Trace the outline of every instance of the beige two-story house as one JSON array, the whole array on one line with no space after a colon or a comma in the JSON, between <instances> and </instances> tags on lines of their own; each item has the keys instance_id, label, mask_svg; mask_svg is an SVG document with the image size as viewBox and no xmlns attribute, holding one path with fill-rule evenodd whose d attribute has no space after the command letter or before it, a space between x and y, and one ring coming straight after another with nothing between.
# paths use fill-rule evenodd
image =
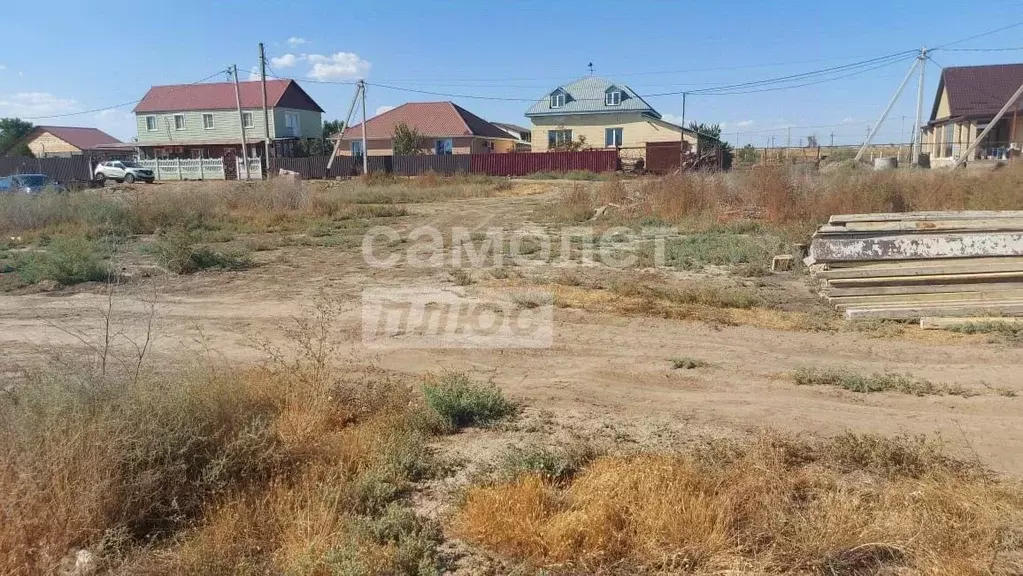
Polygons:
<instances>
[{"instance_id":1,"label":"beige two-story house","mask_svg":"<svg viewBox=\"0 0 1023 576\"><path fill-rule=\"evenodd\" d=\"M237 156L241 154L243 124L250 157L263 156L266 131L262 106L263 100L261 82L247 81L238 85L242 111L240 118L234 82L157 86L152 87L134 109L137 121L138 147L143 158L221 158L229 148ZM285 155L290 146L301 139L322 138L322 109L294 80L276 79L266 81L269 132L272 148Z\"/></svg>"},{"instance_id":2,"label":"beige two-story house","mask_svg":"<svg viewBox=\"0 0 1023 576\"><path fill-rule=\"evenodd\" d=\"M531 122L531 143L533 152L542 152L569 147L574 142L576 148L620 148L624 156L642 157L646 143L677 141L683 138L693 147L698 139L695 132L665 121L655 109L627 85L596 76L590 76L559 86L543 97L524 114Z\"/></svg>"}]
</instances>

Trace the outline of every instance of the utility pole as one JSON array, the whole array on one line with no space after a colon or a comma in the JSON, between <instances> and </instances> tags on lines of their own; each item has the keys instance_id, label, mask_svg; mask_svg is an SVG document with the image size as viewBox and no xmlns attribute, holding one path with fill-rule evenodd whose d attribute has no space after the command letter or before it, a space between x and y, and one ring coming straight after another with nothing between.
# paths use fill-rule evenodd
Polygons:
<instances>
[{"instance_id":1,"label":"utility pole","mask_svg":"<svg viewBox=\"0 0 1023 576\"><path fill-rule=\"evenodd\" d=\"M682 99L681 121L680 142L680 161L679 168L680 172L684 164L685 148L686 145L685 140L685 129L686 101L687 92L682 92Z\"/></svg>"},{"instance_id":2,"label":"utility pole","mask_svg":"<svg viewBox=\"0 0 1023 576\"><path fill-rule=\"evenodd\" d=\"M339 133L330 157L327 164L327 170L331 169L334 160L338 155L345 131L347 130L350 125L351 119L363 88L360 80L352 100L344 122ZM363 150L364 156L365 154L365 150Z\"/></svg>"},{"instance_id":3,"label":"utility pole","mask_svg":"<svg viewBox=\"0 0 1023 576\"><path fill-rule=\"evenodd\" d=\"M366 92L364 80L359 79L359 87L361 92L362 104L362 138L363 160L363 174L368 175L368 153L366 129L367 116L366 111Z\"/></svg>"},{"instance_id":4,"label":"utility pole","mask_svg":"<svg viewBox=\"0 0 1023 576\"><path fill-rule=\"evenodd\" d=\"M787 127L787 134L786 147L791 147L791 127Z\"/></svg>"},{"instance_id":5,"label":"utility pole","mask_svg":"<svg viewBox=\"0 0 1023 576\"><path fill-rule=\"evenodd\" d=\"M835 134L833 130L830 133L830 147L833 148L834 148L834 140Z\"/></svg>"},{"instance_id":6,"label":"utility pole","mask_svg":"<svg viewBox=\"0 0 1023 576\"><path fill-rule=\"evenodd\" d=\"M270 135L267 102L266 73L266 61L264 48L264 44L260 41L259 46L259 55L261 71L262 102L264 121L264 161L269 171L270 147Z\"/></svg>"},{"instance_id":7,"label":"utility pole","mask_svg":"<svg viewBox=\"0 0 1023 576\"><path fill-rule=\"evenodd\" d=\"M870 144L893 107L901 95L908 82L912 76L914 71L917 66L924 68L927 63L923 60L918 58L914 62L894 94L891 100L882 113L872 131L868 125L866 139L857 154L855 160L859 161L867 148ZM922 87L921 89L921 99L922 97Z\"/></svg>"},{"instance_id":8,"label":"utility pole","mask_svg":"<svg viewBox=\"0 0 1023 576\"><path fill-rule=\"evenodd\" d=\"M916 113L916 121L914 127L914 145L912 157L912 165L919 165L919 159L921 154L922 116L923 110L924 88L927 51L925 45L921 50L920 54L917 59L919 66L918 95Z\"/></svg>"},{"instance_id":9,"label":"utility pole","mask_svg":"<svg viewBox=\"0 0 1023 576\"><path fill-rule=\"evenodd\" d=\"M237 65L232 65L234 80L238 115L241 129L241 137L243 160L246 180L250 179L246 135L240 96L240 89L239 85Z\"/></svg>"}]
</instances>

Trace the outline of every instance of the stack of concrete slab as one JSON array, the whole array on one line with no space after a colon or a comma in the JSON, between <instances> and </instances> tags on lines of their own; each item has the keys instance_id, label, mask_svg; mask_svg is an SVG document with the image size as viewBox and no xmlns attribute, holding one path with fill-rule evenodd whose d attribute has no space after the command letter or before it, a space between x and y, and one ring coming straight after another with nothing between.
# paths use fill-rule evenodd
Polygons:
<instances>
[{"instance_id":1,"label":"stack of concrete slab","mask_svg":"<svg viewBox=\"0 0 1023 576\"><path fill-rule=\"evenodd\" d=\"M836 215L814 234L806 262L824 297L849 319L918 319L934 317L967 317L971 318L1023 316L1023 211L943 211Z\"/></svg>"}]
</instances>

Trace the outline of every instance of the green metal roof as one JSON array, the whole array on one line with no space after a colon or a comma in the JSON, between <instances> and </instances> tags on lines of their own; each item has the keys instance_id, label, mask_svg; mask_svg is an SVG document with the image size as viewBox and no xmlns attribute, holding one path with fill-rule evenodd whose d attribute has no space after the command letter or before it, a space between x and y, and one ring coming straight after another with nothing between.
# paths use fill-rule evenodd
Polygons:
<instances>
[{"instance_id":1,"label":"green metal roof","mask_svg":"<svg viewBox=\"0 0 1023 576\"><path fill-rule=\"evenodd\" d=\"M594 76L588 76L573 82L557 87L545 95L525 113L527 117L551 115L633 112L643 112L660 120L661 115L633 90L624 84L616 83L608 79ZM622 93L620 105L605 105L605 94L613 88L618 90ZM562 90L566 95L565 104L556 108L551 107L551 96Z\"/></svg>"}]
</instances>

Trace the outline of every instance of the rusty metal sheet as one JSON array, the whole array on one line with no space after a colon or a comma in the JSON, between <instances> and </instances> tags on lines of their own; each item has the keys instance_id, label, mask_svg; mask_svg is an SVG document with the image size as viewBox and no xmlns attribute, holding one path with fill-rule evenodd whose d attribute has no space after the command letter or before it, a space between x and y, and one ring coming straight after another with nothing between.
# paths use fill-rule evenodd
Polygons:
<instances>
[{"instance_id":1,"label":"rusty metal sheet","mask_svg":"<svg viewBox=\"0 0 1023 576\"><path fill-rule=\"evenodd\" d=\"M846 261L893 260L1006 256L1023 256L1023 232L1006 232L1002 233L976 233L892 235L868 238L819 237L813 239L809 251L810 258L817 262Z\"/></svg>"}]
</instances>

